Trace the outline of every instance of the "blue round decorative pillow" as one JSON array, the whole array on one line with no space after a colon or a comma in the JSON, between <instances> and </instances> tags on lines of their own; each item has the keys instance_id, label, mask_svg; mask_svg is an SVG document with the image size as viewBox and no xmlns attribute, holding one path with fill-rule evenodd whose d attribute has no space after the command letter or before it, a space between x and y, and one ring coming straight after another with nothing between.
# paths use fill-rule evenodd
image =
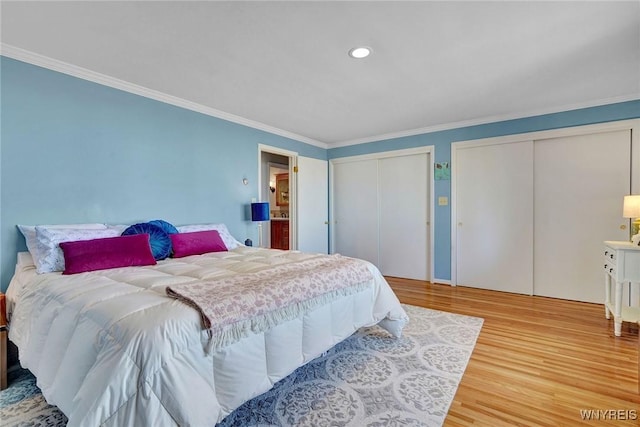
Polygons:
<instances>
[{"instance_id":1,"label":"blue round decorative pillow","mask_svg":"<svg viewBox=\"0 0 640 427\"><path fill-rule=\"evenodd\" d=\"M152 253L156 260L161 260L167 258L171 252L172 247L170 238L167 232L157 225L146 223L139 223L128 227L123 231L122 235L149 234L149 240Z\"/></svg>"},{"instance_id":2,"label":"blue round decorative pillow","mask_svg":"<svg viewBox=\"0 0 640 427\"><path fill-rule=\"evenodd\" d=\"M168 222L163 220L157 219L159 220L156 220L148 221L148 225L149 224L155 225L159 227L168 234L178 234L179 232L175 226Z\"/></svg>"}]
</instances>

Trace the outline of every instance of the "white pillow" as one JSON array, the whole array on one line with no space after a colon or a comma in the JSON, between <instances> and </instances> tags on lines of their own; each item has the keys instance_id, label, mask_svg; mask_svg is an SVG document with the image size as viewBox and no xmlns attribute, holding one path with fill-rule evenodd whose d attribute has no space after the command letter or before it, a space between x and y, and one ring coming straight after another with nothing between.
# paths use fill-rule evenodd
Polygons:
<instances>
[{"instance_id":1,"label":"white pillow","mask_svg":"<svg viewBox=\"0 0 640 427\"><path fill-rule=\"evenodd\" d=\"M72 241L80 241L120 236L119 231L112 229L80 229L58 228L49 228L40 226L36 226L37 256L34 256L37 274L46 273L56 271L63 271L65 266L64 261L64 254L58 243Z\"/></svg>"},{"instance_id":2,"label":"white pillow","mask_svg":"<svg viewBox=\"0 0 640 427\"><path fill-rule=\"evenodd\" d=\"M38 257L37 250L36 229L35 231L36 226L30 225L17 225L24 237L28 251L31 253L34 259ZM41 227L61 229L107 229L106 224L96 223L90 223L88 224L72 224L50 225L40 225Z\"/></svg>"},{"instance_id":3,"label":"white pillow","mask_svg":"<svg viewBox=\"0 0 640 427\"><path fill-rule=\"evenodd\" d=\"M131 224L128 225L124 224L108 224L106 228L109 229L118 231L120 233L124 232L124 230L128 228Z\"/></svg>"},{"instance_id":4,"label":"white pillow","mask_svg":"<svg viewBox=\"0 0 640 427\"><path fill-rule=\"evenodd\" d=\"M16 265L20 268L25 267L35 266L32 255L28 252L18 252Z\"/></svg>"},{"instance_id":5,"label":"white pillow","mask_svg":"<svg viewBox=\"0 0 640 427\"><path fill-rule=\"evenodd\" d=\"M201 231L214 230L218 231L220 236L228 250L231 250L243 245L233 237L228 230L225 224L196 224L194 225L190 225L178 226L176 227L179 232L183 233Z\"/></svg>"}]
</instances>

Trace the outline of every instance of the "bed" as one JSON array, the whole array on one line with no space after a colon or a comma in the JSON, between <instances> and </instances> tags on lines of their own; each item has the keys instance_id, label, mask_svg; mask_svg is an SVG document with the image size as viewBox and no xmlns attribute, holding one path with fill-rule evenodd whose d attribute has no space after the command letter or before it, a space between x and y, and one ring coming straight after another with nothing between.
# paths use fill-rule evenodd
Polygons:
<instances>
[{"instance_id":1,"label":"bed","mask_svg":"<svg viewBox=\"0 0 640 427\"><path fill-rule=\"evenodd\" d=\"M203 325L203 312L167 294L167 288L225 282L234 286L241 277L280 277L282 271L320 262L332 256L238 246L230 250L159 261L155 265L113 268L70 275L54 272L38 274L31 255L27 252L19 253L15 273L7 291L7 309L9 317L9 338L18 346L21 364L33 372L45 398L68 416L70 427L96 425L213 426L244 402L270 389L273 384L343 340L361 327L378 324L397 337L408 319L397 298L376 267L366 261L353 260L371 274L365 282L301 305L299 310L284 311L267 322L247 321L242 328L229 331L220 339ZM269 286L276 288L274 278Z\"/></svg>"}]
</instances>

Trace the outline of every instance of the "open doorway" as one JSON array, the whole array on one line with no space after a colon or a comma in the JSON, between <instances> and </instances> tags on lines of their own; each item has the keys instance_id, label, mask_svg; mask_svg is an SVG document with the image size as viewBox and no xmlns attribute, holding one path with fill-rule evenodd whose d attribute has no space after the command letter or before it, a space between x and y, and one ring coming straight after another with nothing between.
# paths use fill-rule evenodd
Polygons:
<instances>
[{"instance_id":1,"label":"open doorway","mask_svg":"<svg viewBox=\"0 0 640 427\"><path fill-rule=\"evenodd\" d=\"M289 224L290 220L289 199L289 177L288 158L282 156L266 153L264 154L276 157L281 157L288 163L280 162L276 163L272 162L268 162L269 176L269 196L270 216L271 220L270 227L270 236L266 240L270 248L277 249L289 250Z\"/></svg>"},{"instance_id":2,"label":"open doorway","mask_svg":"<svg viewBox=\"0 0 640 427\"><path fill-rule=\"evenodd\" d=\"M295 229L296 221L296 199L294 170L297 160L297 153L268 146L259 145L259 191L260 201L269 201L270 220L262 229L262 240L264 247L287 250L296 249Z\"/></svg>"}]
</instances>

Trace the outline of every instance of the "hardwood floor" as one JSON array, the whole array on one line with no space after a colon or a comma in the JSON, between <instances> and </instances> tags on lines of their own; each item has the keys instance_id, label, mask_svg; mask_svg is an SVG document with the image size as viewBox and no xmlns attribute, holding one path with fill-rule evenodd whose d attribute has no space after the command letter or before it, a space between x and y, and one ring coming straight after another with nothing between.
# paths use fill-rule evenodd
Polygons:
<instances>
[{"instance_id":1,"label":"hardwood floor","mask_svg":"<svg viewBox=\"0 0 640 427\"><path fill-rule=\"evenodd\" d=\"M606 320L602 305L436 284L420 281L386 277L402 303L484 318L484 324L468 366L446 419L445 426L466 426L471 425L508 426L640 425L640 395L638 391L638 325L624 323L621 338L613 335L613 320ZM591 409L591 420L585 419Z\"/></svg>"}]
</instances>

